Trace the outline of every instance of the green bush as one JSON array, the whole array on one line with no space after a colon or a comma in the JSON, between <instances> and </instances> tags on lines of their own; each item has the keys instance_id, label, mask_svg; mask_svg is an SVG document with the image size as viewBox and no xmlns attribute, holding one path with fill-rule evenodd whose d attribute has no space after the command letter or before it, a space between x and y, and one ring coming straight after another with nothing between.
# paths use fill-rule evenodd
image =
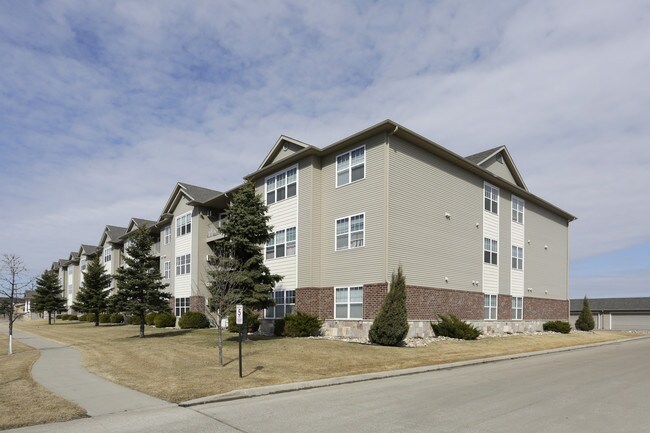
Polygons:
<instances>
[{"instance_id":1,"label":"green bush","mask_svg":"<svg viewBox=\"0 0 650 433\"><path fill-rule=\"evenodd\" d=\"M159 314L155 312L151 312L145 315L145 323L150 326L154 326L156 315Z\"/></svg>"},{"instance_id":2,"label":"green bush","mask_svg":"<svg viewBox=\"0 0 650 433\"><path fill-rule=\"evenodd\" d=\"M274 322L274 331L273 331L275 336L284 336L285 320L281 318L279 319L275 319Z\"/></svg>"},{"instance_id":3,"label":"green bush","mask_svg":"<svg viewBox=\"0 0 650 433\"><path fill-rule=\"evenodd\" d=\"M181 316L179 320L179 327L182 329L192 329L205 328L209 327L209 322L207 318L204 314L200 312L188 311Z\"/></svg>"},{"instance_id":4,"label":"green bush","mask_svg":"<svg viewBox=\"0 0 650 433\"><path fill-rule=\"evenodd\" d=\"M369 333L369 339L371 343L387 346L397 346L401 345L408 333L409 327L407 318L405 278L401 266L399 266L397 273L392 273L390 289L384 300L380 311L372 323Z\"/></svg>"},{"instance_id":5,"label":"green bush","mask_svg":"<svg viewBox=\"0 0 650 433\"><path fill-rule=\"evenodd\" d=\"M75 314L70 314L68 320L75 321L79 320L78 319L78 316Z\"/></svg>"},{"instance_id":6,"label":"green bush","mask_svg":"<svg viewBox=\"0 0 650 433\"><path fill-rule=\"evenodd\" d=\"M117 324L125 323L124 322L124 317L122 314L118 313L114 313L110 315L110 323Z\"/></svg>"},{"instance_id":7,"label":"green bush","mask_svg":"<svg viewBox=\"0 0 650 433\"><path fill-rule=\"evenodd\" d=\"M436 336L442 336L452 338L467 340L476 340L481 333L481 331L472 325L465 322L451 314L447 316L443 315L439 316L440 321L437 323L431 323L432 329Z\"/></svg>"},{"instance_id":8,"label":"green bush","mask_svg":"<svg viewBox=\"0 0 650 433\"><path fill-rule=\"evenodd\" d=\"M176 316L168 313L158 313L155 318L154 323L157 328L175 327L176 323Z\"/></svg>"},{"instance_id":9,"label":"green bush","mask_svg":"<svg viewBox=\"0 0 650 433\"><path fill-rule=\"evenodd\" d=\"M56 316L55 314L55 319L58 320L67 320L67 318L65 319L63 319L63 316L67 316L67 314L57 314Z\"/></svg>"},{"instance_id":10,"label":"green bush","mask_svg":"<svg viewBox=\"0 0 650 433\"><path fill-rule=\"evenodd\" d=\"M284 335L291 337L301 337L314 336L319 334L323 323L317 316L299 312L285 316L284 321Z\"/></svg>"},{"instance_id":11,"label":"green bush","mask_svg":"<svg viewBox=\"0 0 650 433\"><path fill-rule=\"evenodd\" d=\"M91 314L82 314L78 316L78 320L81 321L93 321L94 319L93 315ZM69 317L68 318L67 320L69 320ZM71 315L67 315L69 316Z\"/></svg>"},{"instance_id":12,"label":"green bush","mask_svg":"<svg viewBox=\"0 0 650 433\"><path fill-rule=\"evenodd\" d=\"M111 318L110 314L100 314L99 317L99 322L102 323L109 323L111 322Z\"/></svg>"},{"instance_id":13,"label":"green bush","mask_svg":"<svg viewBox=\"0 0 650 433\"><path fill-rule=\"evenodd\" d=\"M595 326L595 322L589 304L587 297L585 295L583 302L583 307L579 316L575 323L575 328L579 330L585 331L589 331L593 330Z\"/></svg>"},{"instance_id":14,"label":"green bush","mask_svg":"<svg viewBox=\"0 0 650 433\"><path fill-rule=\"evenodd\" d=\"M244 308L244 318L249 333L257 332L259 328L260 324L259 318L258 314L247 308ZM228 331L235 333L239 332L239 326L236 323L235 311L228 316Z\"/></svg>"},{"instance_id":15,"label":"green bush","mask_svg":"<svg viewBox=\"0 0 650 433\"><path fill-rule=\"evenodd\" d=\"M543 331L556 332L566 334L570 333L571 327L569 323L565 321L548 321L543 324Z\"/></svg>"},{"instance_id":16,"label":"green bush","mask_svg":"<svg viewBox=\"0 0 650 433\"><path fill-rule=\"evenodd\" d=\"M129 324L134 325L140 325L140 317L137 315L130 315L128 321Z\"/></svg>"}]
</instances>

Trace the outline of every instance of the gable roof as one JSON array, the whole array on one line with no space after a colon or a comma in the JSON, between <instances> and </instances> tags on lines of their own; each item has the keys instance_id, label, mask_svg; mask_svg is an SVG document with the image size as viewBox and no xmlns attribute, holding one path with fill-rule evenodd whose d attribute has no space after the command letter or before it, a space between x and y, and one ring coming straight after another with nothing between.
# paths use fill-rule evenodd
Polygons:
<instances>
[{"instance_id":1,"label":"gable roof","mask_svg":"<svg viewBox=\"0 0 650 433\"><path fill-rule=\"evenodd\" d=\"M222 192L181 182L177 182L163 210L159 219L159 222L164 220L166 215L170 214L178 203L183 195L189 199L189 205L204 205L208 202L223 194Z\"/></svg>"},{"instance_id":2,"label":"gable roof","mask_svg":"<svg viewBox=\"0 0 650 433\"><path fill-rule=\"evenodd\" d=\"M104 230L100 239L99 246L105 245L106 241L113 243L121 243L121 237L127 232L127 228L109 225L106 225Z\"/></svg>"},{"instance_id":3,"label":"gable roof","mask_svg":"<svg viewBox=\"0 0 650 433\"><path fill-rule=\"evenodd\" d=\"M131 218L129 223L124 234L120 237L120 241L124 241L129 238L133 231L137 230L140 227L149 227L150 229L157 230L157 225L156 227L157 222L156 221L138 218Z\"/></svg>"},{"instance_id":4,"label":"gable roof","mask_svg":"<svg viewBox=\"0 0 650 433\"><path fill-rule=\"evenodd\" d=\"M650 297L635 297L631 298L609 298L589 299L589 305L592 312L603 311L650 311ZM578 312L582 310L583 303L583 299L570 299L570 310L573 312Z\"/></svg>"},{"instance_id":5,"label":"gable roof","mask_svg":"<svg viewBox=\"0 0 650 433\"><path fill-rule=\"evenodd\" d=\"M464 158L479 166L481 166L491 171L486 165L489 160L497 155L501 155L513 178L516 185L526 190L528 190L519 171L516 166L513 159L505 146L499 146Z\"/></svg>"},{"instance_id":6,"label":"gable roof","mask_svg":"<svg viewBox=\"0 0 650 433\"><path fill-rule=\"evenodd\" d=\"M313 146L295 139L282 135L276 142L270 151L260 165L258 170L264 168L264 167L273 163L280 152L288 147L288 145L293 144L299 148L298 153L313 147Z\"/></svg>"}]
</instances>

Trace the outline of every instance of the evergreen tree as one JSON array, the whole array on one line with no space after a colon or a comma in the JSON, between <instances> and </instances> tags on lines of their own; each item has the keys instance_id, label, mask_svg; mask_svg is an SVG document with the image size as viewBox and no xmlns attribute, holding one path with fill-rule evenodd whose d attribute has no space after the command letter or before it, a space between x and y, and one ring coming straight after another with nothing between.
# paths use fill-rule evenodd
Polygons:
<instances>
[{"instance_id":1,"label":"evergreen tree","mask_svg":"<svg viewBox=\"0 0 650 433\"><path fill-rule=\"evenodd\" d=\"M99 315L107 310L108 306L108 289L112 280L111 276L107 274L104 267L100 262L99 253L89 263L83 275L82 286L77 294L76 299L72 306L74 310L85 313L92 313L94 317L95 326L99 326Z\"/></svg>"},{"instance_id":2,"label":"evergreen tree","mask_svg":"<svg viewBox=\"0 0 650 433\"><path fill-rule=\"evenodd\" d=\"M589 331L593 330L595 326L595 322L592 313L590 309L589 303L586 294L583 301L583 307L579 316L575 324L576 329L584 331Z\"/></svg>"},{"instance_id":3,"label":"evergreen tree","mask_svg":"<svg viewBox=\"0 0 650 433\"><path fill-rule=\"evenodd\" d=\"M32 310L39 312L46 312L48 315L48 324L52 324L52 315L62 311L66 310L66 301L63 296L62 287L56 272L46 270L36 281L36 290L31 305Z\"/></svg>"},{"instance_id":4,"label":"evergreen tree","mask_svg":"<svg viewBox=\"0 0 650 433\"><path fill-rule=\"evenodd\" d=\"M408 333L409 327L407 319L405 276L400 265L396 275L393 271L391 278L390 290L386 297L379 313L373 322L369 334L369 338L372 343L389 346L397 346L401 344Z\"/></svg>"},{"instance_id":5,"label":"evergreen tree","mask_svg":"<svg viewBox=\"0 0 650 433\"><path fill-rule=\"evenodd\" d=\"M238 266L234 267L233 272L237 272L237 280L239 296L236 302L255 310L260 310L273 306L274 302L271 295L274 285L283 278L279 275L272 274L265 264L262 248L272 237L272 228L268 223L270 218L267 214L267 207L260 196L256 195L254 186L252 182L247 182L235 193L229 206L226 210L227 219L221 228L224 238L219 241L215 251L217 255L221 252L226 252L238 262Z\"/></svg>"},{"instance_id":6,"label":"evergreen tree","mask_svg":"<svg viewBox=\"0 0 650 433\"><path fill-rule=\"evenodd\" d=\"M115 277L117 284L117 291L115 299L111 299L111 303L132 314L139 318L140 329L139 334L140 338L144 338L145 316L148 312L168 311L170 294L164 291L167 285L162 282L162 276L160 270L159 258L153 255L151 251L154 242L149 228L141 226L134 234L124 257L125 266L117 270Z\"/></svg>"}]
</instances>

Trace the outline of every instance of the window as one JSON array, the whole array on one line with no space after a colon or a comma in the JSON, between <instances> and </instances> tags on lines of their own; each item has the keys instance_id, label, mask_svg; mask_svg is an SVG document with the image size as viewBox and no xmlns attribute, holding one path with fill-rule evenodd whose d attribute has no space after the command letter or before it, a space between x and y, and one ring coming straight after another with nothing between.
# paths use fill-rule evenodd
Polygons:
<instances>
[{"instance_id":1,"label":"window","mask_svg":"<svg viewBox=\"0 0 650 433\"><path fill-rule=\"evenodd\" d=\"M165 245L169 245L167 244L171 243L171 226L166 226L163 230L163 244Z\"/></svg>"},{"instance_id":2,"label":"window","mask_svg":"<svg viewBox=\"0 0 650 433\"><path fill-rule=\"evenodd\" d=\"M184 298L176 298L175 301L175 315L178 317L182 316L186 312L190 311L190 299L191 298L188 297Z\"/></svg>"},{"instance_id":3,"label":"window","mask_svg":"<svg viewBox=\"0 0 650 433\"><path fill-rule=\"evenodd\" d=\"M499 190L496 188L486 183L484 186L484 209L493 213L498 214L498 206Z\"/></svg>"},{"instance_id":4,"label":"window","mask_svg":"<svg viewBox=\"0 0 650 433\"><path fill-rule=\"evenodd\" d=\"M349 152L339 155L336 159L337 181L337 187L345 185L365 178L365 145Z\"/></svg>"},{"instance_id":5,"label":"window","mask_svg":"<svg viewBox=\"0 0 650 433\"><path fill-rule=\"evenodd\" d=\"M278 318L282 318L289 314L293 312L295 305L295 290L278 290L273 292L274 301L276 305L265 310L265 318L270 319Z\"/></svg>"},{"instance_id":6,"label":"window","mask_svg":"<svg viewBox=\"0 0 650 433\"><path fill-rule=\"evenodd\" d=\"M517 270L523 270L523 265L524 255L523 248L512 245L512 269Z\"/></svg>"},{"instance_id":7,"label":"window","mask_svg":"<svg viewBox=\"0 0 650 433\"><path fill-rule=\"evenodd\" d=\"M104 263L110 262L112 258L112 248L110 247L105 247L103 251L103 259Z\"/></svg>"},{"instance_id":8,"label":"window","mask_svg":"<svg viewBox=\"0 0 650 433\"><path fill-rule=\"evenodd\" d=\"M176 235L177 237L185 235L191 233L191 214L189 212L185 214L176 218Z\"/></svg>"},{"instance_id":9,"label":"window","mask_svg":"<svg viewBox=\"0 0 650 433\"><path fill-rule=\"evenodd\" d=\"M355 286L353 287L341 287L335 288L335 319L363 319L363 286Z\"/></svg>"},{"instance_id":10,"label":"window","mask_svg":"<svg viewBox=\"0 0 650 433\"><path fill-rule=\"evenodd\" d=\"M169 279L170 277L170 261L166 261L164 262L163 271L163 278L165 279Z\"/></svg>"},{"instance_id":11,"label":"window","mask_svg":"<svg viewBox=\"0 0 650 433\"><path fill-rule=\"evenodd\" d=\"M512 297L512 320L523 320L523 297Z\"/></svg>"},{"instance_id":12,"label":"window","mask_svg":"<svg viewBox=\"0 0 650 433\"><path fill-rule=\"evenodd\" d=\"M496 320L497 316L497 295L484 294L484 320Z\"/></svg>"},{"instance_id":13,"label":"window","mask_svg":"<svg viewBox=\"0 0 650 433\"><path fill-rule=\"evenodd\" d=\"M336 250L342 250L352 248L364 247L364 243L365 223L364 225L365 214L361 214L343 218L336 220Z\"/></svg>"},{"instance_id":14,"label":"window","mask_svg":"<svg viewBox=\"0 0 650 433\"><path fill-rule=\"evenodd\" d=\"M484 238L484 263L490 264L497 265L498 245L497 241L489 238Z\"/></svg>"},{"instance_id":15,"label":"window","mask_svg":"<svg viewBox=\"0 0 650 433\"><path fill-rule=\"evenodd\" d=\"M297 195L297 168L295 167L267 178L266 181L266 199L267 205L268 205Z\"/></svg>"},{"instance_id":16,"label":"window","mask_svg":"<svg viewBox=\"0 0 650 433\"><path fill-rule=\"evenodd\" d=\"M520 224L524 224L524 201L514 196L512 198L512 221Z\"/></svg>"},{"instance_id":17,"label":"window","mask_svg":"<svg viewBox=\"0 0 650 433\"><path fill-rule=\"evenodd\" d=\"M266 259L280 258L283 257L295 256L296 250L296 228L292 227L285 230L281 230L274 233L273 238L267 242L266 249Z\"/></svg>"},{"instance_id":18,"label":"window","mask_svg":"<svg viewBox=\"0 0 650 433\"><path fill-rule=\"evenodd\" d=\"M190 273L191 259L191 255L189 254L176 257L176 275L184 275Z\"/></svg>"}]
</instances>

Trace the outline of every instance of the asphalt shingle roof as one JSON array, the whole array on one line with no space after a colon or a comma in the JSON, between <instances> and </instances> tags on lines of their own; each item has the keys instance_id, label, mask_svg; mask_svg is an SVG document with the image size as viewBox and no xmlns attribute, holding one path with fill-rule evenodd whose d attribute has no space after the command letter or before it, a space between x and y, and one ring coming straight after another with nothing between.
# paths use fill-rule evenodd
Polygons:
<instances>
[{"instance_id":1,"label":"asphalt shingle roof","mask_svg":"<svg viewBox=\"0 0 650 433\"><path fill-rule=\"evenodd\" d=\"M465 159L466 159L475 164L478 164L490 155L503 147L504 146L500 146L490 149L465 157Z\"/></svg>"},{"instance_id":2,"label":"asphalt shingle roof","mask_svg":"<svg viewBox=\"0 0 650 433\"><path fill-rule=\"evenodd\" d=\"M633 298L611 298L589 299L589 306L592 311L599 311L603 310L608 311L634 311L645 310L650 311L650 297L637 297ZM570 302L570 311L582 311L583 299L572 299Z\"/></svg>"},{"instance_id":3,"label":"asphalt shingle roof","mask_svg":"<svg viewBox=\"0 0 650 433\"><path fill-rule=\"evenodd\" d=\"M179 183L191 198L200 203L204 203L209 201L209 200L213 199L222 194L222 192L201 187L181 182Z\"/></svg>"}]
</instances>

